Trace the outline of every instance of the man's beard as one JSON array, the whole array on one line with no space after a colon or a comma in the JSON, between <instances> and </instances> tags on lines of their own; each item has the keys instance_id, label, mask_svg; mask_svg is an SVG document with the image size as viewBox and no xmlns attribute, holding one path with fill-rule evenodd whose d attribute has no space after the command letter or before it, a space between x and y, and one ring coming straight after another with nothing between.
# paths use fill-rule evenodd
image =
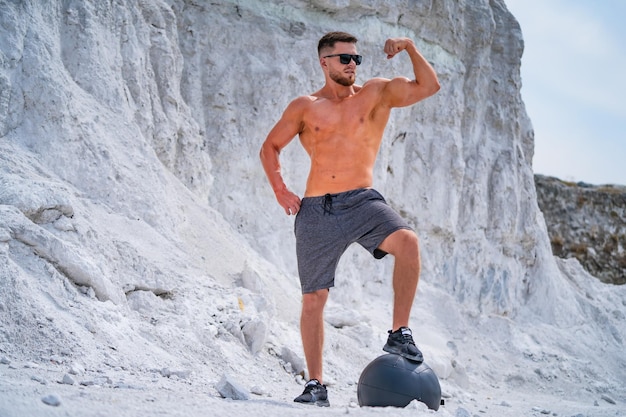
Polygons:
<instances>
[{"instance_id":1,"label":"man's beard","mask_svg":"<svg viewBox=\"0 0 626 417\"><path fill-rule=\"evenodd\" d=\"M332 80L341 85L344 86L348 87L353 85L355 81L355 78L351 78L343 75L342 73L338 72L330 72L329 75Z\"/></svg>"}]
</instances>

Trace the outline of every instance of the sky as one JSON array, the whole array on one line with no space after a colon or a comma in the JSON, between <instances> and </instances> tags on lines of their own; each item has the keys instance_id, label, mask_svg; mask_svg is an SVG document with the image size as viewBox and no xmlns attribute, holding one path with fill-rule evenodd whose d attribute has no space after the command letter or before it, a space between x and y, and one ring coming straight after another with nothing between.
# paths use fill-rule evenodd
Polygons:
<instances>
[{"instance_id":1,"label":"sky","mask_svg":"<svg viewBox=\"0 0 626 417\"><path fill-rule=\"evenodd\" d=\"M520 23L525 45L522 61L522 96L535 131L535 150L533 165L534 172L570 181L581 181L593 184L626 184L626 0L505 0L506 5Z\"/></svg>"}]
</instances>

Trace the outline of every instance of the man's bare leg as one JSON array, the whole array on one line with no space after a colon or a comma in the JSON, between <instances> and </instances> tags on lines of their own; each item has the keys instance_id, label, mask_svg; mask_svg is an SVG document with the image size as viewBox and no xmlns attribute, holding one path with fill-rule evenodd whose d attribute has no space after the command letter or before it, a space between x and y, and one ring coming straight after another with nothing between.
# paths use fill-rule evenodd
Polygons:
<instances>
[{"instance_id":1,"label":"man's bare leg","mask_svg":"<svg viewBox=\"0 0 626 417\"><path fill-rule=\"evenodd\" d=\"M323 313L329 292L326 288L312 293L303 294L301 318L300 324L303 347L309 374L309 379L316 379L323 385L323 358L324 330Z\"/></svg>"},{"instance_id":2,"label":"man's bare leg","mask_svg":"<svg viewBox=\"0 0 626 417\"><path fill-rule=\"evenodd\" d=\"M416 235L413 231L406 229L401 229L388 236L382 243L379 248L395 257L393 280L394 299L393 324L386 343L383 350L389 353L398 354L412 361L423 362L423 356L413 340L412 333L408 325L412 306L418 285L420 269L420 261L418 240Z\"/></svg>"},{"instance_id":3,"label":"man's bare leg","mask_svg":"<svg viewBox=\"0 0 626 417\"><path fill-rule=\"evenodd\" d=\"M394 303L393 316L393 323L392 330L396 330L402 327L408 327L410 314L415 296L419 279L420 269L420 260L418 239L416 235L412 230L402 229L393 233L386 238L378 248L394 256L395 260L393 276Z\"/></svg>"}]
</instances>

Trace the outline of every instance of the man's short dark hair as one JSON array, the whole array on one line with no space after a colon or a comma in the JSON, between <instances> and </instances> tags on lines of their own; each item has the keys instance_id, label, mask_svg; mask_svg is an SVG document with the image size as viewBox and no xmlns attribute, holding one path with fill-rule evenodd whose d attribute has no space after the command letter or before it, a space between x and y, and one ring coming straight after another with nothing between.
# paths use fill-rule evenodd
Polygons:
<instances>
[{"instance_id":1,"label":"man's short dark hair","mask_svg":"<svg viewBox=\"0 0 626 417\"><path fill-rule=\"evenodd\" d=\"M318 55L321 55L321 50L328 48L334 48L335 43L339 42L352 43L357 43L358 39L354 36L345 32L329 32L320 39L318 43Z\"/></svg>"}]
</instances>

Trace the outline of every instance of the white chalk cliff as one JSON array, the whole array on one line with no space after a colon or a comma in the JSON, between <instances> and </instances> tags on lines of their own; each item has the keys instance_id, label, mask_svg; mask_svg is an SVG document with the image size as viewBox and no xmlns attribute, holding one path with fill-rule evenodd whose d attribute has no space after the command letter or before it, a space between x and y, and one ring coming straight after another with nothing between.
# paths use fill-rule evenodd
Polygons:
<instances>
[{"instance_id":1,"label":"white chalk cliff","mask_svg":"<svg viewBox=\"0 0 626 417\"><path fill-rule=\"evenodd\" d=\"M533 130L520 95L520 66L523 44L521 28L502 0L435 1L345 0L94 1L0 1L0 355L32 362L52 357L60 364L81 363L90 370L102 363L140 373L163 367L217 381L226 371L248 386L289 384L303 366L298 326L300 293L296 271L293 222L276 203L258 158L259 147L289 101L320 88L324 79L316 57L317 40L329 30L343 30L356 34L363 63L358 69L357 84L373 77L413 76L406 54L387 60L381 49L387 37L410 36L437 71L442 88L436 95L414 106L393 110L375 170L375 186L416 229L421 243L423 270L412 322L417 341L440 378L449 403L466 401L479 390L510 389L560 396L564 391L592 402L604 395L624 405L626 372L624 361L626 288L603 285L585 273L577 262L554 259L536 196L532 170ZM378 263L356 246L344 255L327 312L328 332L326 373L337 389L358 379L358 372L381 351L391 314L391 258ZM309 162L297 139L280 155L287 186L302 195Z\"/></svg>"}]
</instances>

